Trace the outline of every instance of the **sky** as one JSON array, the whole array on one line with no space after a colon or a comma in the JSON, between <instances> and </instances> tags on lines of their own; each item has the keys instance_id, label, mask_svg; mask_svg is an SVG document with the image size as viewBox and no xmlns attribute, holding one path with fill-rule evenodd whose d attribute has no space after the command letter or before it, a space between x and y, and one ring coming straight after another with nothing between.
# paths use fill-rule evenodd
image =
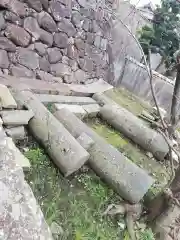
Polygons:
<instances>
[{"instance_id":1,"label":"sky","mask_svg":"<svg viewBox=\"0 0 180 240\"><path fill-rule=\"evenodd\" d=\"M150 1L150 0L130 0L131 3L137 6L141 6L149 3ZM153 2L153 5L159 4L160 2L160 0L151 0L152 4Z\"/></svg>"}]
</instances>

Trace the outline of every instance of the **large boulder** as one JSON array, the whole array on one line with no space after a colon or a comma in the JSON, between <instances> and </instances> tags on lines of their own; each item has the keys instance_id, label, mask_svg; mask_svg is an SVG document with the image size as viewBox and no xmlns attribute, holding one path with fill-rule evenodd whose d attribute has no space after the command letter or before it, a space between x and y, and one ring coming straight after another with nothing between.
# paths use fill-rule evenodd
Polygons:
<instances>
[{"instance_id":1,"label":"large boulder","mask_svg":"<svg viewBox=\"0 0 180 240\"><path fill-rule=\"evenodd\" d=\"M27 47L29 44L31 40L31 36L30 35L27 31L20 27L16 25L12 24L8 24L7 29L6 27L5 33L6 37L16 44L18 46Z\"/></svg>"}]
</instances>

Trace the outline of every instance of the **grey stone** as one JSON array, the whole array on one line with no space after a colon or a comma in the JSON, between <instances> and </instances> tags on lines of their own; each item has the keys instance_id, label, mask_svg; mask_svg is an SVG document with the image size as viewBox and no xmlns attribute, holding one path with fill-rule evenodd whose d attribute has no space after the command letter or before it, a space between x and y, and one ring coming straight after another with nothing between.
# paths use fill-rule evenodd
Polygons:
<instances>
[{"instance_id":1,"label":"grey stone","mask_svg":"<svg viewBox=\"0 0 180 240\"><path fill-rule=\"evenodd\" d=\"M87 117L90 118L96 117L100 110L100 106L97 104L88 104L90 105L83 106L83 108L87 113Z\"/></svg>"},{"instance_id":2,"label":"grey stone","mask_svg":"<svg viewBox=\"0 0 180 240\"><path fill-rule=\"evenodd\" d=\"M5 69L7 68L3 69L2 70L3 74L4 74L8 75L9 73L9 69Z\"/></svg>"},{"instance_id":3,"label":"grey stone","mask_svg":"<svg viewBox=\"0 0 180 240\"><path fill-rule=\"evenodd\" d=\"M100 48L105 51L107 48L108 40L103 38L101 40Z\"/></svg>"},{"instance_id":4,"label":"grey stone","mask_svg":"<svg viewBox=\"0 0 180 240\"><path fill-rule=\"evenodd\" d=\"M28 13L29 8L28 8L27 4L24 3L17 0L3 0L0 2L0 6L1 6L9 10L17 15L22 17L27 16L29 12Z\"/></svg>"},{"instance_id":5,"label":"grey stone","mask_svg":"<svg viewBox=\"0 0 180 240\"><path fill-rule=\"evenodd\" d=\"M48 48L47 53L48 51L48 59L51 64L59 62L62 58L62 56L61 51L57 48Z\"/></svg>"},{"instance_id":6,"label":"grey stone","mask_svg":"<svg viewBox=\"0 0 180 240\"><path fill-rule=\"evenodd\" d=\"M71 12L69 8L67 7L69 6L66 6L62 5L60 1L56 0L52 0L50 3L50 10L53 17L56 21L61 21L62 18L70 18L71 16Z\"/></svg>"},{"instance_id":7,"label":"grey stone","mask_svg":"<svg viewBox=\"0 0 180 240\"><path fill-rule=\"evenodd\" d=\"M31 8L32 8L38 12L41 12L42 10L42 5L40 0L32 0L34 1L30 0L25 0Z\"/></svg>"},{"instance_id":8,"label":"grey stone","mask_svg":"<svg viewBox=\"0 0 180 240\"><path fill-rule=\"evenodd\" d=\"M44 44L40 42L35 42L34 47L37 52L40 56L44 56L46 54L47 50L47 45Z\"/></svg>"},{"instance_id":9,"label":"grey stone","mask_svg":"<svg viewBox=\"0 0 180 240\"><path fill-rule=\"evenodd\" d=\"M0 12L0 30L3 30L5 27L5 20L2 12Z\"/></svg>"},{"instance_id":10,"label":"grey stone","mask_svg":"<svg viewBox=\"0 0 180 240\"><path fill-rule=\"evenodd\" d=\"M83 23L82 27L87 33L90 29L90 27L91 21L89 19L85 19Z\"/></svg>"},{"instance_id":11,"label":"grey stone","mask_svg":"<svg viewBox=\"0 0 180 240\"><path fill-rule=\"evenodd\" d=\"M24 48L21 48L17 49L17 50L15 54L16 60L19 64L20 64L24 66L33 70L37 69L39 66L39 59L38 54L30 50Z\"/></svg>"},{"instance_id":12,"label":"grey stone","mask_svg":"<svg viewBox=\"0 0 180 240\"><path fill-rule=\"evenodd\" d=\"M79 62L79 66L80 66L82 70L89 72L92 72L94 68L94 66L93 62L89 57L85 56L82 60L80 57Z\"/></svg>"},{"instance_id":13,"label":"grey stone","mask_svg":"<svg viewBox=\"0 0 180 240\"><path fill-rule=\"evenodd\" d=\"M80 28L82 27L83 21L82 23L83 18L79 12L78 11L74 11L76 12L73 12L72 16L72 20L71 20L75 27Z\"/></svg>"},{"instance_id":14,"label":"grey stone","mask_svg":"<svg viewBox=\"0 0 180 240\"><path fill-rule=\"evenodd\" d=\"M1 68L5 69L3 68L7 69L9 66L9 61L7 53L5 50L0 50L0 68Z\"/></svg>"},{"instance_id":15,"label":"grey stone","mask_svg":"<svg viewBox=\"0 0 180 240\"><path fill-rule=\"evenodd\" d=\"M88 31L87 36L87 41L85 41L89 44L93 44L94 42L95 37L93 33L89 33Z\"/></svg>"},{"instance_id":16,"label":"grey stone","mask_svg":"<svg viewBox=\"0 0 180 240\"><path fill-rule=\"evenodd\" d=\"M44 9L47 11L48 11L49 4L49 0L40 0Z\"/></svg>"},{"instance_id":17,"label":"grey stone","mask_svg":"<svg viewBox=\"0 0 180 240\"><path fill-rule=\"evenodd\" d=\"M94 45L98 48L100 48L101 44L101 37L100 36L96 36L94 41Z\"/></svg>"},{"instance_id":18,"label":"grey stone","mask_svg":"<svg viewBox=\"0 0 180 240\"><path fill-rule=\"evenodd\" d=\"M59 47L60 48L67 48L68 44L68 36L64 33L55 33L54 36L54 42L55 46Z\"/></svg>"},{"instance_id":19,"label":"grey stone","mask_svg":"<svg viewBox=\"0 0 180 240\"><path fill-rule=\"evenodd\" d=\"M85 42L81 39L75 39L75 45L79 51L80 50L82 49L83 51L85 48Z\"/></svg>"},{"instance_id":20,"label":"grey stone","mask_svg":"<svg viewBox=\"0 0 180 240\"><path fill-rule=\"evenodd\" d=\"M68 45L67 50L67 56L71 59L77 59L78 57L78 52L74 45Z\"/></svg>"},{"instance_id":21,"label":"grey stone","mask_svg":"<svg viewBox=\"0 0 180 240\"><path fill-rule=\"evenodd\" d=\"M59 77L64 77L66 75L71 75L71 68L67 65L62 63L58 63L56 64L52 64L51 67L51 73L56 76Z\"/></svg>"},{"instance_id":22,"label":"grey stone","mask_svg":"<svg viewBox=\"0 0 180 240\"><path fill-rule=\"evenodd\" d=\"M62 61L60 61L64 64L69 65L69 63L70 59L66 56L62 56Z\"/></svg>"},{"instance_id":23,"label":"grey stone","mask_svg":"<svg viewBox=\"0 0 180 240\"><path fill-rule=\"evenodd\" d=\"M93 170L113 188L122 197L132 203L136 203L140 201L151 186L155 182L144 170L140 168L127 158L120 152L116 148L109 144L101 137L90 128L73 114L65 108L58 111L54 114L55 116L66 128L76 139L83 133L85 133L94 141L94 145L89 150L91 156L89 159L89 163Z\"/></svg>"},{"instance_id":24,"label":"grey stone","mask_svg":"<svg viewBox=\"0 0 180 240\"><path fill-rule=\"evenodd\" d=\"M13 143L9 144L9 140L6 138L0 142L1 169L1 178L0 189L1 198L0 200L1 210L0 214L2 218L2 223L1 223L3 227L1 233L3 235L3 239L18 239L20 235L25 239L33 240L42 239L47 239L51 240L53 239L47 224L33 194L31 189L25 180L21 165L18 160L19 160L20 152L17 154L12 147ZM15 226L12 231L12 223L15 223ZM16 151L19 150L15 147Z\"/></svg>"},{"instance_id":25,"label":"grey stone","mask_svg":"<svg viewBox=\"0 0 180 240\"><path fill-rule=\"evenodd\" d=\"M78 64L76 60L72 59L70 59L69 62L69 66L71 67L72 71L74 71L78 70Z\"/></svg>"},{"instance_id":26,"label":"grey stone","mask_svg":"<svg viewBox=\"0 0 180 240\"><path fill-rule=\"evenodd\" d=\"M63 48L65 49L61 49L62 54L65 56L67 55L67 48Z\"/></svg>"},{"instance_id":27,"label":"grey stone","mask_svg":"<svg viewBox=\"0 0 180 240\"><path fill-rule=\"evenodd\" d=\"M60 169L65 176L67 176L78 170L89 158L88 152L84 149L82 147L72 136L66 129L47 109L30 91L15 91L14 96L18 102L20 101L26 108L31 109L34 113L34 117L29 123L29 127L32 133L43 145L54 162Z\"/></svg>"},{"instance_id":28,"label":"grey stone","mask_svg":"<svg viewBox=\"0 0 180 240\"><path fill-rule=\"evenodd\" d=\"M40 29L40 40L44 43L48 45L50 48L53 44L53 35L50 33L42 29Z\"/></svg>"},{"instance_id":29,"label":"grey stone","mask_svg":"<svg viewBox=\"0 0 180 240\"><path fill-rule=\"evenodd\" d=\"M101 117L105 120L116 129L121 132L127 137L137 144L145 150L152 153L157 159L162 160L163 160L169 150L168 146L163 136L154 130L145 125L143 121L124 108L114 103L112 106L112 104L106 105L101 108L100 113Z\"/></svg>"},{"instance_id":30,"label":"grey stone","mask_svg":"<svg viewBox=\"0 0 180 240\"><path fill-rule=\"evenodd\" d=\"M6 11L4 16L5 20L15 24L18 25L22 26L20 25L22 25L22 20L19 16L12 12L8 11Z\"/></svg>"},{"instance_id":31,"label":"grey stone","mask_svg":"<svg viewBox=\"0 0 180 240\"><path fill-rule=\"evenodd\" d=\"M15 65L11 65L9 69L10 70L10 74L14 75L12 76L20 77L35 78L35 76L34 72L27 68L19 64Z\"/></svg>"},{"instance_id":32,"label":"grey stone","mask_svg":"<svg viewBox=\"0 0 180 240\"><path fill-rule=\"evenodd\" d=\"M94 10L90 8L80 8L80 13L87 18L91 19L92 21L94 18Z\"/></svg>"},{"instance_id":33,"label":"grey stone","mask_svg":"<svg viewBox=\"0 0 180 240\"><path fill-rule=\"evenodd\" d=\"M79 105L75 105L61 104L56 103L52 104L52 111L55 112L61 109L65 109L64 108L69 110L71 112L75 114L78 118L83 119L86 117L87 117L87 113L83 108L83 107Z\"/></svg>"},{"instance_id":34,"label":"grey stone","mask_svg":"<svg viewBox=\"0 0 180 240\"><path fill-rule=\"evenodd\" d=\"M9 90L5 85L0 84L0 93L1 103L1 107L7 109L5 108L10 109L15 109L17 108L17 104L14 99Z\"/></svg>"},{"instance_id":35,"label":"grey stone","mask_svg":"<svg viewBox=\"0 0 180 240\"><path fill-rule=\"evenodd\" d=\"M63 82L62 78L58 77L54 77L54 76L46 72L38 70L37 73L37 78L38 78L47 82L52 82L53 83L57 82L58 83L62 83Z\"/></svg>"},{"instance_id":36,"label":"grey stone","mask_svg":"<svg viewBox=\"0 0 180 240\"><path fill-rule=\"evenodd\" d=\"M75 82L79 83L83 83L87 80L88 76L83 70L79 69L76 71L75 70L73 77L74 75Z\"/></svg>"},{"instance_id":37,"label":"grey stone","mask_svg":"<svg viewBox=\"0 0 180 240\"><path fill-rule=\"evenodd\" d=\"M58 29L60 32L64 32L65 33L70 37L74 36L76 32L76 30L72 23L71 23L69 19L65 19L65 18L61 20L58 24Z\"/></svg>"},{"instance_id":38,"label":"grey stone","mask_svg":"<svg viewBox=\"0 0 180 240\"><path fill-rule=\"evenodd\" d=\"M36 40L40 39L40 28L36 19L32 17L28 17L26 18L25 18L24 22L24 26L25 30L29 32Z\"/></svg>"},{"instance_id":39,"label":"grey stone","mask_svg":"<svg viewBox=\"0 0 180 240\"><path fill-rule=\"evenodd\" d=\"M55 32L57 31L57 27L55 22L51 16L46 12L42 12L38 14L38 22L41 27L47 31L51 33Z\"/></svg>"},{"instance_id":40,"label":"grey stone","mask_svg":"<svg viewBox=\"0 0 180 240\"><path fill-rule=\"evenodd\" d=\"M6 127L5 132L7 135L7 136L12 138L14 142L21 140L24 140L25 139L27 134L26 134L24 126L19 126L15 127L7 128ZM20 158L19 160L18 158L19 162L20 163L26 166L23 166L22 166L24 171L27 170L26 171L29 170L30 165L29 161L27 161L23 159ZM26 164L23 164L23 163L28 163L27 164L27 167ZM23 168L27 168L25 169Z\"/></svg>"},{"instance_id":41,"label":"grey stone","mask_svg":"<svg viewBox=\"0 0 180 240\"><path fill-rule=\"evenodd\" d=\"M95 141L86 134L87 133L83 133L76 139L84 149L88 150L93 146L94 142Z\"/></svg>"},{"instance_id":42,"label":"grey stone","mask_svg":"<svg viewBox=\"0 0 180 240\"><path fill-rule=\"evenodd\" d=\"M29 120L34 116L33 112L28 110L14 110L12 111L1 111L0 114L1 118L2 116L3 124L6 125L15 126L28 125Z\"/></svg>"},{"instance_id":43,"label":"grey stone","mask_svg":"<svg viewBox=\"0 0 180 240\"><path fill-rule=\"evenodd\" d=\"M36 98L37 96L39 100L45 104L52 103L58 103L72 105L89 105L97 104L96 101L89 97L84 97L68 96L53 95L45 94L36 94Z\"/></svg>"},{"instance_id":44,"label":"grey stone","mask_svg":"<svg viewBox=\"0 0 180 240\"><path fill-rule=\"evenodd\" d=\"M31 40L31 37L29 33L22 28L16 25L12 24L8 24L7 29L6 27L5 33L6 37L16 44L16 45L24 47L27 47L29 44Z\"/></svg>"},{"instance_id":45,"label":"grey stone","mask_svg":"<svg viewBox=\"0 0 180 240\"><path fill-rule=\"evenodd\" d=\"M39 59L39 65L40 69L46 72L49 72L50 70L50 65L49 61L45 58L47 57L43 57Z\"/></svg>"}]
</instances>

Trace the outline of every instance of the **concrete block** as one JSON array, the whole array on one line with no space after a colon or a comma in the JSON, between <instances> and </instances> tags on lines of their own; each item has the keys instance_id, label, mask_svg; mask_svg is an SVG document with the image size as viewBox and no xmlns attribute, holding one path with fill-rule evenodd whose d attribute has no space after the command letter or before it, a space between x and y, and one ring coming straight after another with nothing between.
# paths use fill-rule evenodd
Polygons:
<instances>
[{"instance_id":1,"label":"concrete block","mask_svg":"<svg viewBox=\"0 0 180 240\"><path fill-rule=\"evenodd\" d=\"M88 150L93 146L94 142L94 140L85 133L84 132L76 139L84 149Z\"/></svg>"},{"instance_id":2,"label":"concrete block","mask_svg":"<svg viewBox=\"0 0 180 240\"><path fill-rule=\"evenodd\" d=\"M36 98L37 96L39 100L45 104L52 103L57 103L73 105L81 105L96 104L96 101L89 97L84 97L68 96L55 95L41 94L36 94Z\"/></svg>"},{"instance_id":3,"label":"concrete block","mask_svg":"<svg viewBox=\"0 0 180 240\"><path fill-rule=\"evenodd\" d=\"M17 108L17 104L10 92L8 88L4 85L0 84L0 105L2 108L9 109L15 109Z\"/></svg>"},{"instance_id":4,"label":"concrete block","mask_svg":"<svg viewBox=\"0 0 180 240\"><path fill-rule=\"evenodd\" d=\"M2 118L4 126L5 125L17 126L22 125L27 125L29 121L34 115L35 114L31 111L25 110L16 110L12 111L1 111L0 114Z\"/></svg>"},{"instance_id":5,"label":"concrete block","mask_svg":"<svg viewBox=\"0 0 180 240\"><path fill-rule=\"evenodd\" d=\"M73 113L79 118L82 119L86 117L87 116L87 112L84 110L82 106L76 105L60 104L56 104L56 103L52 105L52 111L55 112L61 109L65 108L72 112Z\"/></svg>"},{"instance_id":6,"label":"concrete block","mask_svg":"<svg viewBox=\"0 0 180 240\"><path fill-rule=\"evenodd\" d=\"M100 110L100 106L97 104L88 104L90 105L83 106L83 108L87 113L87 117L90 118L96 117Z\"/></svg>"}]
</instances>

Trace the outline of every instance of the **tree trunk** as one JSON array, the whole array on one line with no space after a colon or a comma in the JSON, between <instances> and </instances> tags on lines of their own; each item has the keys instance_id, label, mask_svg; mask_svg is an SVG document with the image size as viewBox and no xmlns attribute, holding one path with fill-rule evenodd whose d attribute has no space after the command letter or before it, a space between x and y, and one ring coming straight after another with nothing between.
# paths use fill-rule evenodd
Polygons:
<instances>
[{"instance_id":1,"label":"tree trunk","mask_svg":"<svg viewBox=\"0 0 180 240\"><path fill-rule=\"evenodd\" d=\"M155 233L157 234L156 239L159 240L163 240L180 239L180 233L176 232L176 224L180 217L180 209L179 205L175 204L173 200L168 195L164 193L160 193L153 201L152 200L148 207L149 211L148 220L152 225ZM170 186L170 190L172 191L173 197L177 199L178 200L180 200L180 167L179 167L176 172L175 178L174 179ZM175 233L176 237L177 238L173 238L173 233Z\"/></svg>"},{"instance_id":2,"label":"tree trunk","mask_svg":"<svg viewBox=\"0 0 180 240\"><path fill-rule=\"evenodd\" d=\"M171 122L171 128L172 128L170 132L170 134L171 136L174 131L178 123L180 115L178 113L179 107L180 103L179 105L180 95L180 64L178 64L177 69L177 73L175 83L173 95L172 99L171 112L170 120Z\"/></svg>"}]
</instances>

